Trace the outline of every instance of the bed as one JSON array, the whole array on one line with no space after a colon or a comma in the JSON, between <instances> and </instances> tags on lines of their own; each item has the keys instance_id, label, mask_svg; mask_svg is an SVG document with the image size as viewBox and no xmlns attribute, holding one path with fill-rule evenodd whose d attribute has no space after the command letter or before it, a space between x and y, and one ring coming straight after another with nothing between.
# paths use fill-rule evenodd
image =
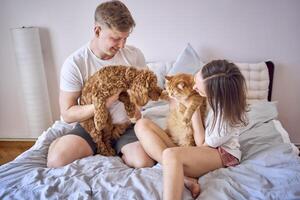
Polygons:
<instances>
[{"instance_id":1,"label":"bed","mask_svg":"<svg viewBox=\"0 0 300 200\"><path fill-rule=\"evenodd\" d=\"M215 170L199 178L202 191L198 199L237 199L241 200L256 199L300 199L300 159L298 155L299 151L290 141L288 135L277 118L276 102L271 102L271 96L274 66L272 61L253 64L237 63L247 80L250 109L248 113L249 121L248 127L242 128L240 138L242 157L241 165ZM87 157L76 161L64 167L56 169L46 168L46 161L48 148L51 142L56 138L63 135L73 127L61 121L57 121L49 129L42 133L32 148L25 152L9 163L0 166L0 199L112 199L116 200L127 199L162 199L162 166L158 164L151 168L132 169L125 165L119 157L106 157L99 155ZM149 117L162 127L165 127L165 119L168 112L168 105L163 102L152 102L143 108L143 117ZM176 65L183 65L182 61L187 59L182 57L186 49L175 62L153 62L148 65L157 75L161 84L163 84L162 76L166 74L172 74ZM183 199L188 200L192 198L188 190L184 188ZM198 66L202 64L199 60L191 64ZM188 58L188 62L199 57Z\"/></svg>"}]
</instances>

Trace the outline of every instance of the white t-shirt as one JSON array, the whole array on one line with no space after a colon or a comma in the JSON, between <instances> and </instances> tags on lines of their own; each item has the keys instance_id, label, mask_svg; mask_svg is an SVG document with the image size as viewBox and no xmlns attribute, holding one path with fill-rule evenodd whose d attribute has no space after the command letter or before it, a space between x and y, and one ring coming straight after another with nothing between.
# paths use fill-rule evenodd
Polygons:
<instances>
[{"instance_id":1,"label":"white t-shirt","mask_svg":"<svg viewBox=\"0 0 300 200\"><path fill-rule=\"evenodd\" d=\"M239 141L240 129L238 128L227 127L226 130L224 126L222 126L219 130L220 117L217 117L217 119L216 124L212 130L211 129L211 128L213 124L213 113L212 109L210 109L206 118L205 123L205 143L210 146L214 148L221 147L230 154L237 158L240 162L241 156L241 154Z\"/></svg>"},{"instance_id":2,"label":"white t-shirt","mask_svg":"<svg viewBox=\"0 0 300 200\"><path fill-rule=\"evenodd\" d=\"M67 58L62 67L60 77L60 90L70 92L76 92L81 91L86 80L102 67L109 65L120 65L142 67L146 67L145 59L143 54L139 49L132 46L127 45L122 49L120 49L114 57L108 60L102 60L94 55L90 48L90 42L85 45L73 53ZM121 123L125 122L129 120L125 110L124 105L120 101L116 101L110 108L110 112L112 117L113 123Z\"/></svg>"}]
</instances>

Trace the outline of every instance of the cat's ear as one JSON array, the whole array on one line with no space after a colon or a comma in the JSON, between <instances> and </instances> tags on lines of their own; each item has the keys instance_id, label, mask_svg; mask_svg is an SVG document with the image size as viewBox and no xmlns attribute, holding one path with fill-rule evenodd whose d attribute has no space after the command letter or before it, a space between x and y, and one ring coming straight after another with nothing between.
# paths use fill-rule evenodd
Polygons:
<instances>
[{"instance_id":1,"label":"cat's ear","mask_svg":"<svg viewBox=\"0 0 300 200\"><path fill-rule=\"evenodd\" d=\"M165 80L168 81L170 81L172 78L172 76L165 76Z\"/></svg>"},{"instance_id":2,"label":"cat's ear","mask_svg":"<svg viewBox=\"0 0 300 200\"><path fill-rule=\"evenodd\" d=\"M181 83L177 84L177 87L182 90L183 90L183 89L185 85L182 81Z\"/></svg>"}]
</instances>

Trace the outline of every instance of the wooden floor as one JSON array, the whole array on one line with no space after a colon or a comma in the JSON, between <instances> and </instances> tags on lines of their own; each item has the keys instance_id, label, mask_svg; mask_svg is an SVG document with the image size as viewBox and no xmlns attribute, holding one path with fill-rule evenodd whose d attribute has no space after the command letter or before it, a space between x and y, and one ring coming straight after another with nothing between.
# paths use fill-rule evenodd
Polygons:
<instances>
[{"instance_id":1,"label":"wooden floor","mask_svg":"<svg viewBox=\"0 0 300 200\"><path fill-rule=\"evenodd\" d=\"M0 141L0 165L1 165L13 160L19 155L23 152L32 147L35 142L33 141Z\"/></svg>"}]
</instances>

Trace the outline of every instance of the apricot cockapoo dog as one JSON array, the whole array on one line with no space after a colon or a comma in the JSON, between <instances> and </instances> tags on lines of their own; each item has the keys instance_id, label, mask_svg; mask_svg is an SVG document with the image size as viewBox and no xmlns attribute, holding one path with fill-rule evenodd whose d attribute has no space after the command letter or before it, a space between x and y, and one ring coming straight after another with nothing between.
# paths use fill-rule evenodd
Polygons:
<instances>
[{"instance_id":1,"label":"apricot cockapoo dog","mask_svg":"<svg viewBox=\"0 0 300 200\"><path fill-rule=\"evenodd\" d=\"M116 140L123 134L130 123L118 124L112 124L112 119L106 107L106 99L117 93L121 90L122 91L119 96L119 101L123 102L128 116L133 118L136 110L136 106L143 106L150 100L158 100L162 90L157 86L157 78L152 71L145 69L140 69L130 66L120 66L107 66L101 69L88 79L83 88L80 100L80 105L93 104L95 107L95 112L94 117L80 123L83 128L90 134L97 146L97 153L107 156L112 156L116 154L111 144L112 140Z\"/></svg>"}]
</instances>

